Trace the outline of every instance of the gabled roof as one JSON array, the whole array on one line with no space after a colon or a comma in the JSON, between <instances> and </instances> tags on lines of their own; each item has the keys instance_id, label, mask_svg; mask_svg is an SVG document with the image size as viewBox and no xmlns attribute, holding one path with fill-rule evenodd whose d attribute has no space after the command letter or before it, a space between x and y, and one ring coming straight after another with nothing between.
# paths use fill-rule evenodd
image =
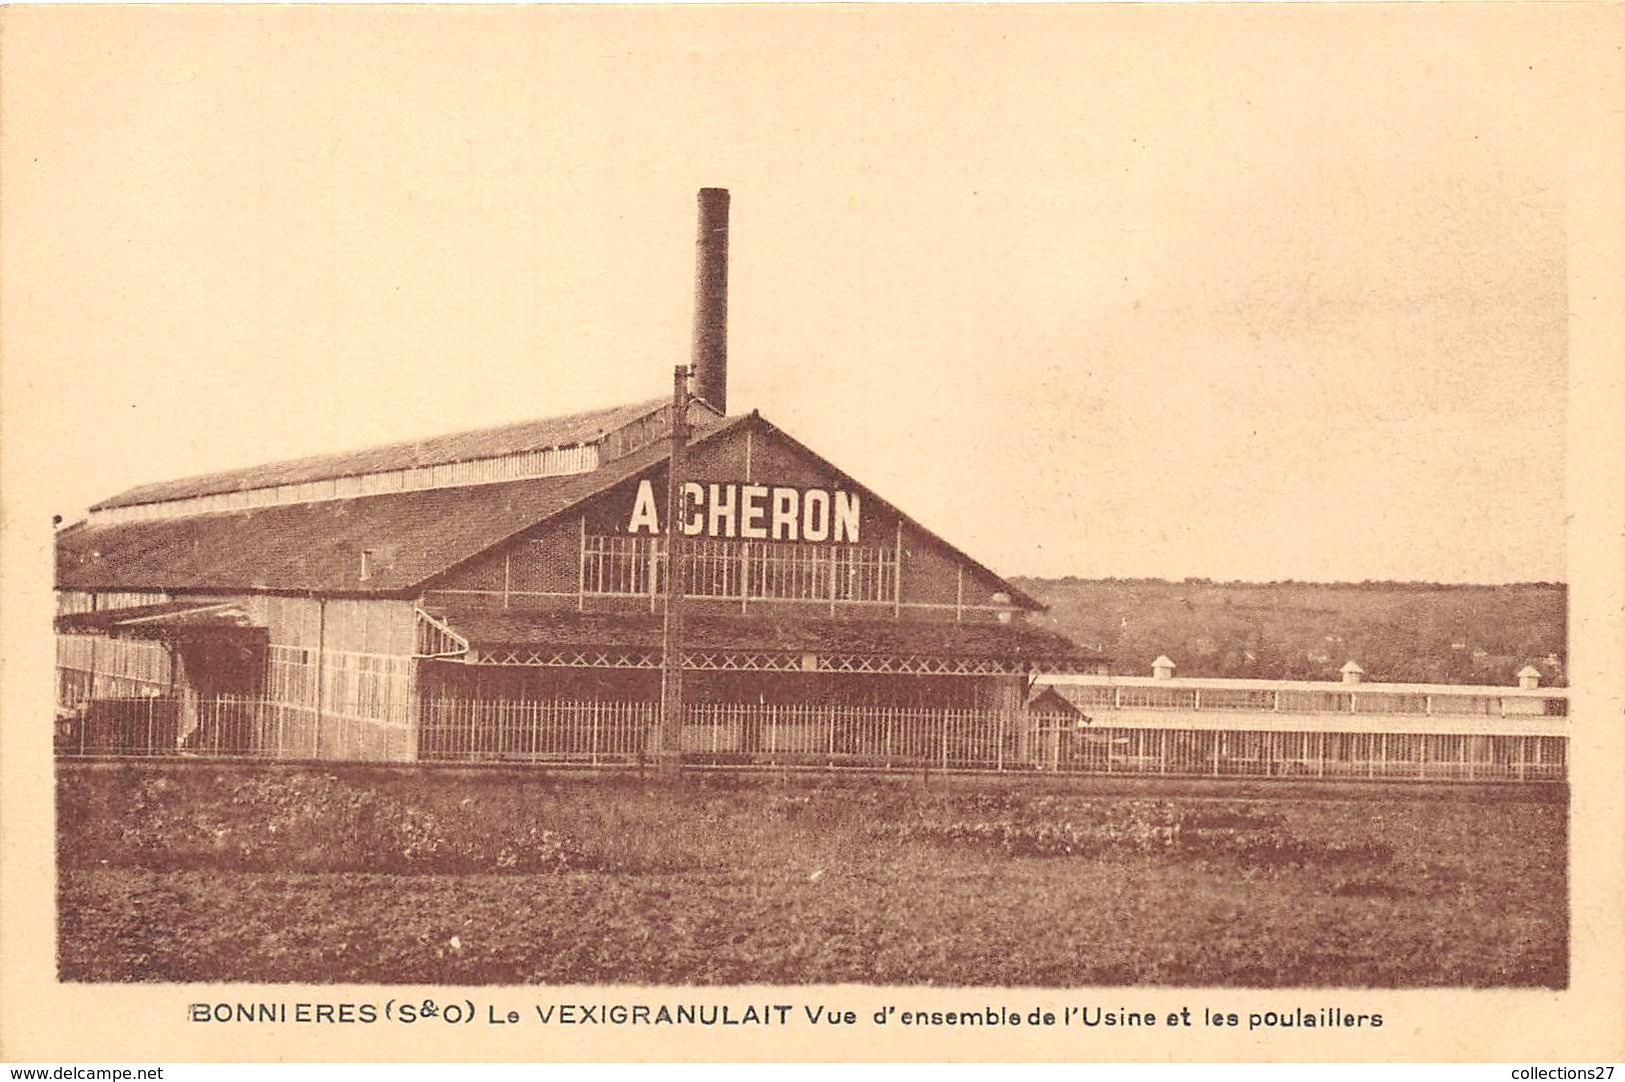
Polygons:
<instances>
[{"instance_id":1,"label":"gabled roof","mask_svg":"<svg viewBox=\"0 0 1625 1082\"><path fill-rule=\"evenodd\" d=\"M440 575L622 484L656 469L669 460L669 444L662 440L587 472L455 487L409 491L132 522L81 523L57 533L57 588L67 590L165 590L173 592L291 592L409 597ZM694 444L710 441L749 425L774 434L836 476L880 502L891 504L755 413L724 420L704 411L694 415ZM1041 611L1042 605L898 510L903 520L1000 584L1016 606ZM362 552L370 553L367 578L362 578Z\"/></svg>"},{"instance_id":2,"label":"gabled roof","mask_svg":"<svg viewBox=\"0 0 1625 1082\"><path fill-rule=\"evenodd\" d=\"M664 443L642 449L591 472L452 488L432 489L128 523L76 525L57 534L57 583L59 590L144 589L179 591L277 591L404 595L428 579L668 459ZM369 578L361 580L361 553L373 552ZM714 427L705 439L740 423L736 421Z\"/></svg>"},{"instance_id":3,"label":"gabled roof","mask_svg":"<svg viewBox=\"0 0 1625 1082\"><path fill-rule=\"evenodd\" d=\"M874 499L889 506L900 518L915 530L948 549L967 565L976 569L999 582L1016 606L1032 611L1045 611L1047 607L1027 593L1019 589L992 570L963 552L903 511L894 502L887 500L793 437L759 415L751 414L764 429L771 432L853 488Z\"/></svg>"},{"instance_id":4,"label":"gabled roof","mask_svg":"<svg viewBox=\"0 0 1625 1082\"><path fill-rule=\"evenodd\" d=\"M1075 704L1062 694L1052 685L1044 685L1029 697L1027 705L1029 711L1040 713L1058 714L1070 717L1085 717ZM1103 662L1107 660L1103 655L1093 654L1092 658L1098 662Z\"/></svg>"},{"instance_id":5,"label":"gabled roof","mask_svg":"<svg viewBox=\"0 0 1625 1082\"><path fill-rule=\"evenodd\" d=\"M324 480L332 478L475 460L584 444L658 410L671 402L666 398L513 424L379 446L355 451L303 458L134 487L91 507L93 511L126 506Z\"/></svg>"}]
</instances>

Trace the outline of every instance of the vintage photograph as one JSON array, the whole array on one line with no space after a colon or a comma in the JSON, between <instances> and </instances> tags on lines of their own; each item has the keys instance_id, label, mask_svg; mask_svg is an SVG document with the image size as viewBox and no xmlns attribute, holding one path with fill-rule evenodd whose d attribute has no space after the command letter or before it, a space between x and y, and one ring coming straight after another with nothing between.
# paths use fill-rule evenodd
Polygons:
<instances>
[{"instance_id":1,"label":"vintage photograph","mask_svg":"<svg viewBox=\"0 0 1625 1082\"><path fill-rule=\"evenodd\" d=\"M1465 26L1430 8L861 9L390 11L307 8L99 11L94 28L118 42L87 71L35 71L9 99L40 149L19 178L44 284L7 317L64 362L30 371L64 450L51 482L56 979L64 983L148 983L1562 990L1570 987L1570 604L1565 535L1569 362L1564 110L1571 76L1508 16ZM1381 1027L1383 1016L1286 996L1292 1026ZM81 28L54 14L29 39L43 49Z\"/></svg>"}]
</instances>

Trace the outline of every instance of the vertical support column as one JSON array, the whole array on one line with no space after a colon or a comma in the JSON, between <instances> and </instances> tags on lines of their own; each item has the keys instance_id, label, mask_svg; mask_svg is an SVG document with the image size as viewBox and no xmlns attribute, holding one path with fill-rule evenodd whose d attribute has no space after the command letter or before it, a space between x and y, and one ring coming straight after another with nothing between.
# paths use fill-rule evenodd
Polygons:
<instances>
[{"instance_id":1,"label":"vertical support column","mask_svg":"<svg viewBox=\"0 0 1625 1082\"><path fill-rule=\"evenodd\" d=\"M415 761L419 760L420 736L420 720L421 716L419 703L418 674L421 661L408 657L405 663L407 667L404 683L404 701L401 708L404 713L404 742L402 758L406 761Z\"/></svg>"},{"instance_id":2,"label":"vertical support column","mask_svg":"<svg viewBox=\"0 0 1625 1082\"><path fill-rule=\"evenodd\" d=\"M649 539L649 551L646 569L648 583L649 605L651 613L659 611L658 604L660 593L659 587L660 539L658 535Z\"/></svg>"},{"instance_id":3,"label":"vertical support column","mask_svg":"<svg viewBox=\"0 0 1625 1082\"><path fill-rule=\"evenodd\" d=\"M837 582L836 584L837 570L836 548L832 545L829 549L830 559L829 582L828 590L829 610L831 617L835 616L836 610Z\"/></svg>"},{"instance_id":4,"label":"vertical support column","mask_svg":"<svg viewBox=\"0 0 1625 1082\"><path fill-rule=\"evenodd\" d=\"M990 678L990 683L995 695L995 708L999 715L999 731L1001 748L1006 734L1013 730L1016 738L1016 761L1020 766L1036 765L1036 752L1032 745L1032 733L1030 729L1030 718L1027 712L1025 691L1026 677L1023 673L1008 676Z\"/></svg>"},{"instance_id":5,"label":"vertical support column","mask_svg":"<svg viewBox=\"0 0 1625 1082\"><path fill-rule=\"evenodd\" d=\"M325 599L318 599L318 618L316 656L314 718L313 726L312 758L322 758L321 738L323 725L325 690L325 640L326 620Z\"/></svg>"},{"instance_id":6,"label":"vertical support column","mask_svg":"<svg viewBox=\"0 0 1625 1082\"><path fill-rule=\"evenodd\" d=\"M677 366L674 370L674 380L666 525L667 551L666 599L662 641L661 717L654 748L660 774L674 779L681 771L681 749L684 707L683 685L684 643L682 612L685 586L682 553L682 532L679 522L687 436L688 388L689 367Z\"/></svg>"},{"instance_id":7,"label":"vertical support column","mask_svg":"<svg viewBox=\"0 0 1625 1082\"><path fill-rule=\"evenodd\" d=\"M901 596L902 544L902 523L899 519L896 530L894 565L894 619L900 618L901 608Z\"/></svg>"},{"instance_id":8,"label":"vertical support column","mask_svg":"<svg viewBox=\"0 0 1625 1082\"><path fill-rule=\"evenodd\" d=\"M175 703L177 732L177 739L191 736L201 725L198 691L192 682L186 668L184 655L177 645L168 648L171 696Z\"/></svg>"},{"instance_id":9,"label":"vertical support column","mask_svg":"<svg viewBox=\"0 0 1625 1082\"><path fill-rule=\"evenodd\" d=\"M579 555L578 594L578 612L584 611L585 605L586 565L587 557L586 534L586 518L584 513L580 519L579 537L580 551ZM651 583L651 595L654 590ZM654 603L651 599L651 611Z\"/></svg>"}]
</instances>

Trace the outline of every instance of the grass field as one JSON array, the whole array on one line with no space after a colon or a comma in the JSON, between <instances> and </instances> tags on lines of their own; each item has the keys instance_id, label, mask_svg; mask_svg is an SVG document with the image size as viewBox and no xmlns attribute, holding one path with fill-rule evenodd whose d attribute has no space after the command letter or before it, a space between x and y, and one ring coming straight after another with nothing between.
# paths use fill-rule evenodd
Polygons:
<instances>
[{"instance_id":1,"label":"grass field","mask_svg":"<svg viewBox=\"0 0 1625 1082\"><path fill-rule=\"evenodd\" d=\"M667 791L629 778L557 779L511 773L189 768L65 767L59 775L59 968L63 980L494 983L826 983L1077 986L1145 983L1223 986L1566 986L1566 807L1560 792L1393 786L1382 788L1099 782L704 778Z\"/></svg>"}]
</instances>

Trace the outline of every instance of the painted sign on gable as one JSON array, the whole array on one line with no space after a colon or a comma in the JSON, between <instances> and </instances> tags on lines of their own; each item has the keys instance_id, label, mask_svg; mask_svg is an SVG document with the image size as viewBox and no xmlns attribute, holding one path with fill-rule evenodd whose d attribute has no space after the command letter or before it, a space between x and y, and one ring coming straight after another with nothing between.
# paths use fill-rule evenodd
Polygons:
<instances>
[{"instance_id":1,"label":"painted sign on gable","mask_svg":"<svg viewBox=\"0 0 1625 1082\"><path fill-rule=\"evenodd\" d=\"M686 482L682 487L679 512L680 525L684 535L781 541L859 543L861 523L861 495L851 491L741 483L710 483ZM660 502L651 480L640 481L626 530L629 534L661 534L663 530Z\"/></svg>"}]
</instances>

